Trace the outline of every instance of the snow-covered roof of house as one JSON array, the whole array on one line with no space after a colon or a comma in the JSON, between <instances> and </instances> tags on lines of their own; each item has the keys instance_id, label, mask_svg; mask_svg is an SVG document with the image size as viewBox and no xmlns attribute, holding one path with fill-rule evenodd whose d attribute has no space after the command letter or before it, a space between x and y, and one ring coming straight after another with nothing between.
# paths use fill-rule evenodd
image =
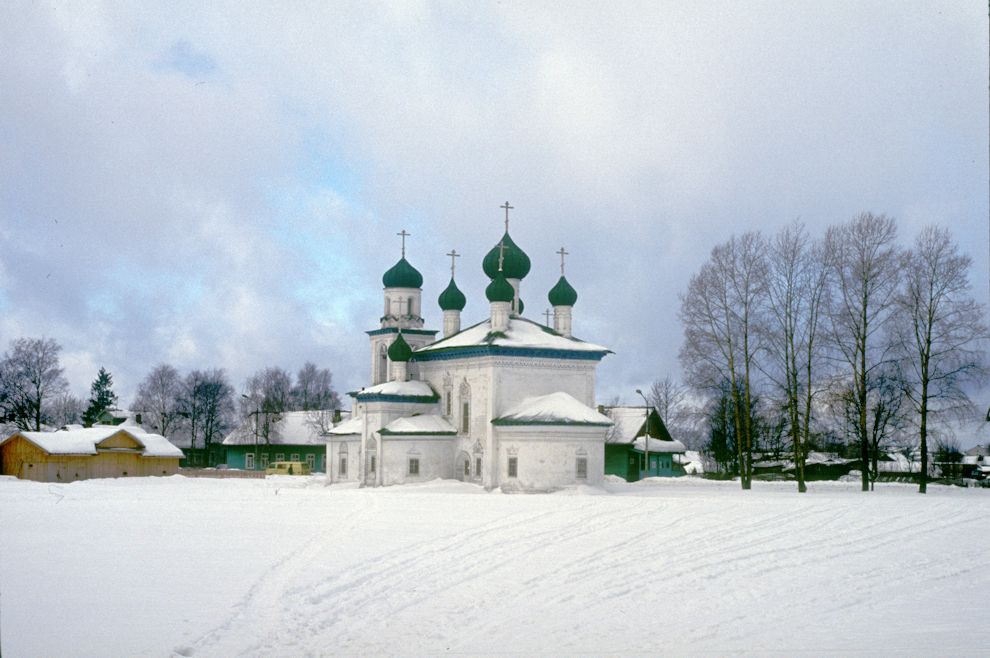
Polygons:
<instances>
[{"instance_id":1,"label":"snow-covered roof of house","mask_svg":"<svg viewBox=\"0 0 990 658\"><path fill-rule=\"evenodd\" d=\"M612 420L601 414L596 410L582 403L569 394L562 392L556 392L551 394L527 398L490 422L496 425L580 425L611 426Z\"/></svg>"},{"instance_id":2,"label":"snow-covered roof of house","mask_svg":"<svg viewBox=\"0 0 990 658\"><path fill-rule=\"evenodd\" d=\"M492 332L490 318L446 338L414 350L413 356L414 360L423 360L444 354L456 354L467 350L499 348L499 351L512 352L519 349L522 354L538 351L563 357L569 355L581 358L600 359L612 351L607 348L571 337L566 337L545 326L521 317L511 317L505 332Z\"/></svg>"},{"instance_id":3,"label":"snow-covered roof of house","mask_svg":"<svg viewBox=\"0 0 990 658\"><path fill-rule=\"evenodd\" d=\"M380 430L382 435L456 435L456 428L440 415L425 414L399 418L393 421Z\"/></svg>"},{"instance_id":4,"label":"snow-covered roof of house","mask_svg":"<svg viewBox=\"0 0 990 658\"><path fill-rule=\"evenodd\" d=\"M633 450L643 451L647 447L650 453L683 453L686 451L684 444L676 440L663 440L651 437L648 438L648 447L647 444L647 437L638 437L633 441L632 446Z\"/></svg>"},{"instance_id":5,"label":"snow-covered roof of house","mask_svg":"<svg viewBox=\"0 0 990 658\"><path fill-rule=\"evenodd\" d=\"M336 425L330 430L330 434L335 435L350 435L361 434L363 430L363 418L357 417L352 417Z\"/></svg>"},{"instance_id":6,"label":"snow-covered roof of house","mask_svg":"<svg viewBox=\"0 0 990 658\"><path fill-rule=\"evenodd\" d=\"M330 429L331 411L294 411L282 413L280 419L273 423L268 440L269 445L320 445L327 443L327 435L323 432ZM257 440L255 433L255 418L253 414L224 438L223 445L254 445Z\"/></svg>"},{"instance_id":7,"label":"snow-covered roof of house","mask_svg":"<svg viewBox=\"0 0 990 658\"><path fill-rule=\"evenodd\" d=\"M414 401L422 401L427 402L436 401L439 397L429 384L423 381L412 380L403 382L397 381L385 382L350 394L361 401L372 401L378 399L400 399L405 398Z\"/></svg>"},{"instance_id":8,"label":"snow-covered roof of house","mask_svg":"<svg viewBox=\"0 0 990 658\"><path fill-rule=\"evenodd\" d=\"M90 428L75 427L53 432L34 432L24 431L13 434L0 443L5 443L16 436L21 436L49 454L74 455L94 455L98 453L98 445L107 439L122 432L128 435L142 446L142 455L149 457L183 457L182 451L167 440L164 436L145 432L137 425L129 426L94 425Z\"/></svg>"},{"instance_id":9,"label":"snow-covered roof of house","mask_svg":"<svg viewBox=\"0 0 990 658\"><path fill-rule=\"evenodd\" d=\"M614 421L614 427L607 438L607 443L628 444L633 442L647 420L647 409L643 407L613 407L608 410L608 416Z\"/></svg>"}]
</instances>

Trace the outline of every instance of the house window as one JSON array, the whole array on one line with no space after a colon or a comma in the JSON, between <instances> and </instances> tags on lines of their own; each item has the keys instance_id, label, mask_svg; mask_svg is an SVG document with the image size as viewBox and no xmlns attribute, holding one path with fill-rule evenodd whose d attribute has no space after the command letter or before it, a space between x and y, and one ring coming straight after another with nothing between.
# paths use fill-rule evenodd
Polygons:
<instances>
[{"instance_id":1,"label":"house window","mask_svg":"<svg viewBox=\"0 0 990 658\"><path fill-rule=\"evenodd\" d=\"M452 393L449 389L445 393L445 415L449 418L452 414Z\"/></svg>"},{"instance_id":2,"label":"house window","mask_svg":"<svg viewBox=\"0 0 990 658\"><path fill-rule=\"evenodd\" d=\"M508 477L513 478L517 477L518 467L518 457L508 457Z\"/></svg>"},{"instance_id":3,"label":"house window","mask_svg":"<svg viewBox=\"0 0 990 658\"><path fill-rule=\"evenodd\" d=\"M376 455L370 455L369 462L369 472L373 474L376 472Z\"/></svg>"},{"instance_id":4,"label":"house window","mask_svg":"<svg viewBox=\"0 0 990 658\"><path fill-rule=\"evenodd\" d=\"M300 454L298 453L293 453L292 452L290 461L296 461L294 462L300 461Z\"/></svg>"},{"instance_id":5,"label":"house window","mask_svg":"<svg viewBox=\"0 0 990 658\"><path fill-rule=\"evenodd\" d=\"M347 476L347 455L341 455L340 458L339 468L339 472L340 476Z\"/></svg>"},{"instance_id":6,"label":"house window","mask_svg":"<svg viewBox=\"0 0 990 658\"><path fill-rule=\"evenodd\" d=\"M476 458L475 473L476 476L479 477L481 476L482 460L480 457Z\"/></svg>"},{"instance_id":7,"label":"house window","mask_svg":"<svg viewBox=\"0 0 990 658\"><path fill-rule=\"evenodd\" d=\"M264 469L268 467L269 461L269 455L266 453L260 455L260 468Z\"/></svg>"},{"instance_id":8,"label":"house window","mask_svg":"<svg viewBox=\"0 0 990 658\"><path fill-rule=\"evenodd\" d=\"M276 453L275 456L275 461L285 461L285 454L283 453Z\"/></svg>"},{"instance_id":9,"label":"house window","mask_svg":"<svg viewBox=\"0 0 990 658\"><path fill-rule=\"evenodd\" d=\"M255 467L255 457L254 453L245 453L245 470L253 470Z\"/></svg>"},{"instance_id":10,"label":"house window","mask_svg":"<svg viewBox=\"0 0 990 658\"><path fill-rule=\"evenodd\" d=\"M467 478L471 475L470 460L465 458L464 463L464 474Z\"/></svg>"},{"instance_id":11,"label":"house window","mask_svg":"<svg viewBox=\"0 0 990 658\"><path fill-rule=\"evenodd\" d=\"M315 455L311 453L306 455L306 461L311 470L316 470Z\"/></svg>"},{"instance_id":12,"label":"house window","mask_svg":"<svg viewBox=\"0 0 990 658\"><path fill-rule=\"evenodd\" d=\"M587 479L587 457L578 457L576 460L576 475L577 479Z\"/></svg>"},{"instance_id":13,"label":"house window","mask_svg":"<svg viewBox=\"0 0 990 658\"><path fill-rule=\"evenodd\" d=\"M408 471L410 476L414 476L419 475L419 458L410 458L408 461Z\"/></svg>"}]
</instances>

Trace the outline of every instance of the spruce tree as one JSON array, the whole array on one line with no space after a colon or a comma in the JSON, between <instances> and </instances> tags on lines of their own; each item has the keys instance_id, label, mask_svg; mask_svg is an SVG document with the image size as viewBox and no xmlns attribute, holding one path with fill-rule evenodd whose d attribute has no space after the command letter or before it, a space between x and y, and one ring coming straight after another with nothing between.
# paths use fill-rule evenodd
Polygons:
<instances>
[{"instance_id":1,"label":"spruce tree","mask_svg":"<svg viewBox=\"0 0 990 658\"><path fill-rule=\"evenodd\" d=\"M117 402L117 396L112 390L112 375L101 366L98 374L91 387L91 393L88 406L83 415L83 423L88 427L99 421L100 417L105 411L114 407Z\"/></svg>"}]
</instances>

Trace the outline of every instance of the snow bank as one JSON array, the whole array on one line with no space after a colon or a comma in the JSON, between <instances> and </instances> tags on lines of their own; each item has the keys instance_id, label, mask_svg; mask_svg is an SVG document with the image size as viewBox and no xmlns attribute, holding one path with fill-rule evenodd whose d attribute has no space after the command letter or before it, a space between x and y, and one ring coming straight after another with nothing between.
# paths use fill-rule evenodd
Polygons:
<instances>
[{"instance_id":1,"label":"snow bank","mask_svg":"<svg viewBox=\"0 0 990 658\"><path fill-rule=\"evenodd\" d=\"M809 483L810 494L798 495L793 483L754 483L752 492L741 493L738 482L654 478L631 484L607 477L602 490L579 488L554 495L513 496L490 493L471 483L444 481L376 489L326 484L325 477L218 480L175 477L85 481L55 486L0 477L0 619L0 643L6 656L183 656L410 655L614 655L853 654L967 655L979 650L990 580L985 558L990 526L972 521L990 515L990 491L930 486L927 497L907 485L879 485L875 494L860 494L857 483Z\"/></svg>"}]
</instances>

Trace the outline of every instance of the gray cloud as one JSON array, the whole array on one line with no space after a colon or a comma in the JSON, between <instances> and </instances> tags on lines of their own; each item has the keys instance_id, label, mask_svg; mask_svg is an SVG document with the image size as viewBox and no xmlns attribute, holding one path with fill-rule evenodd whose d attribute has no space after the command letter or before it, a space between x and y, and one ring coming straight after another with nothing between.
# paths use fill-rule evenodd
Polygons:
<instances>
[{"instance_id":1,"label":"gray cloud","mask_svg":"<svg viewBox=\"0 0 990 658\"><path fill-rule=\"evenodd\" d=\"M398 258L397 230L411 230L410 259L424 273L427 309L448 281L446 250L461 251L457 281L468 296L467 320L485 315L480 259L501 234L501 202L515 204L511 233L535 263L522 289L530 317L538 317L559 271L555 249L569 250L568 275L580 296L575 312L575 333L616 349L600 369L600 395L624 395L655 377L678 372L677 296L714 244L734 232L759 228L770 232L799 215L816 231L867 209L896 216L905 242L928 221L949 226L974 257L976 293L986 299L987 133L985 7L975 3L705 3L647 3L616 9L599 4L450 4L270 6L188 3L164 6L27 4L8 14L0 29L9 54L0 64L0 284L0 342L22 335L52 335L65 346L70 379L82 394L102 363L110 368L125 396L154 363L166 359L180 368L225 366L236 382L266 364L297 368L307 358L332 367L342 388L361 386L367 375L364 330L375 326L380 306L380 275ZM428 311L428 322L439 327L440 313Z\"/></svg>"}]
</instances>

